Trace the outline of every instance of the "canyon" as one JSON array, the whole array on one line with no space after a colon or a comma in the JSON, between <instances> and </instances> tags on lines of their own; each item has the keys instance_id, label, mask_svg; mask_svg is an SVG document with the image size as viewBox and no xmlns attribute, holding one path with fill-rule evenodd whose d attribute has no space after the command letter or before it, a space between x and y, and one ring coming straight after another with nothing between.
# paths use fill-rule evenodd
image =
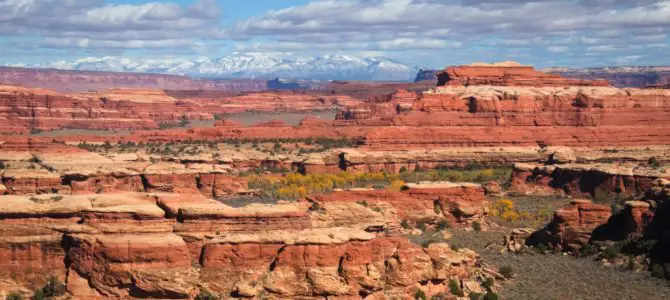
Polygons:
<instances>
[{"instance_id":1,"label":"canyon","mask_svg":"<svg viewBox=\"0 0 670 300\"><path fill-rule=\"evenodd\" d=\"M556 201L563 205L533 228L513 231L529 233L524 244L537 249L548 247L571 254L630 239L656 241L655 247L634 254L665 277L668 269L666 217L670 158L670 90L662 88L619 88L603 80L565 78L511 62L452 66L435 74L435 81L408 83L333 81L314 89L233 91L178 83L181 77L128 77L129 81L155 80L165 83L152 89L132 85L89 91L68 92L6 84L0 85L0 257L0 297L16 294L31 298L39 288L57 281L63 285L63 293L76 299L136 298L189 299L206 297L296 299L445 299L504 295L507 286L521 280L478 253L500 245L494 242L483 248L469 249L453 239L453 235L512 231L502 211L520 213L500 205L533 196L533 202ZM311 113L333 111L333 120L308 116L294 126L281 119L281 112ZM241 113L276 114L277 119L244 126L230 117ZM98 79L106 85L112 78L100 73ZM195 126L199 120L212 125Z\"/></svg>"}]
</instances>

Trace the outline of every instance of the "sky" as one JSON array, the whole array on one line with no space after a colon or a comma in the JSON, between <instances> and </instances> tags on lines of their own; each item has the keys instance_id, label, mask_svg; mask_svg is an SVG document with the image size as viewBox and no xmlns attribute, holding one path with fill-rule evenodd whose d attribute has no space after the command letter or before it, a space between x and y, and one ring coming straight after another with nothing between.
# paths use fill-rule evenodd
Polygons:
<instances>
[{"instance_id":1,"label":"sky","mask_svg":"<svg viewBox=\"0 0 670 300\"><path fill-rule=\"evenodd\" d=\"M503 0L176 0L0 0L0 65L37 64L90 57L116 56L140 59L173 58L178 59L215 58L241 52L267 52L306 56L344 53L361 56L383 56L405 63L426 68L441 68L445 66L483 61L489 62L511 60L540 67L564 66L569 67L585 67L627 65L669 65L670 0L541 0L533 1Z\"/></svg>"}]
</instances>

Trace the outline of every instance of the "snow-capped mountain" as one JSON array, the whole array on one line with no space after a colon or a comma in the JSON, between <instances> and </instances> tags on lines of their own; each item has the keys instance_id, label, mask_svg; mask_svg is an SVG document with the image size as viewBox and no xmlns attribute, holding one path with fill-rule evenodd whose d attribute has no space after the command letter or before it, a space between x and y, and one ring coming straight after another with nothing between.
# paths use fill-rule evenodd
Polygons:
<instances>
[{"instance_id":1,"label":"snow-capped mountain","mask_svg":"<svg viewBox=\"0 0 670 300\"><path fill-rule=\"evenodd\" d=\"M105 57L91 57L79 59L72 61L60 61L44 64L27 66L35 68L49 68L73 70L157 73L190 75L195 77L224 78L274 78L299 79L330 80L383 80L406 81L413 80L419 68L414 66L406 65L384 57L359 57L351 55L341 54L310 57L296 57L284 54L266 53L236 53L232 55L213 59L205 57L191 60L167 59L151 60L109 56Z\"/></svg>"}]
</instances>

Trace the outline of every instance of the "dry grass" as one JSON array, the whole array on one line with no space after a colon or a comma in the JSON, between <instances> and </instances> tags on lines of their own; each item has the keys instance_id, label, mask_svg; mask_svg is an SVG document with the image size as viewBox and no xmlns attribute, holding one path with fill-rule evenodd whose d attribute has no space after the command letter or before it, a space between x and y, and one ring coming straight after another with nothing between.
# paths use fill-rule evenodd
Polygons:
<instances>
[{"instance_id":1,"label":"dry grass","mask_svg":"<svg viewBox=\"0 0 670 300\"><path fill-rule=\"evenodd\" d=\"M504 254L500 253L503 238L509 231L508 227L496 231L482 232L467 232L460 230L452 230L453 237L446 242L453 246L470 248L480 254L484 262L493 266L497 269L503 266L511 266L516 274L515 278L504 283L503 288L500 294L501 299L513 299L517 300L530 299L556 300L573 299L668 299L670 295L670 285L666 281L651 277L650 272L633 272L604 266L591 258L577 258L555 254L539 254L529 251L523 254Z\"/></svg>"}]
</instances>

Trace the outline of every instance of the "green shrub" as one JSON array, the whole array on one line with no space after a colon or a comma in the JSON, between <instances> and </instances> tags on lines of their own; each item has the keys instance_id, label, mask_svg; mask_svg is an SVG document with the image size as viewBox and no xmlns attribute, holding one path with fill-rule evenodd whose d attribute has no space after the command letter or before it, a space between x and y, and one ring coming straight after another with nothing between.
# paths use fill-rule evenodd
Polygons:
<instances>
[{"instance_id":1,"label":"green shrub","mask_svg":"<svg viewBox=\"0 0 670 300\"><path fill-rule=\"evenodd\" d=\"M434 300L443 300L447 299L446 294L444 293L439 293L434 295L429 299Z\"/></svg>"},{"instance_id":2,"label":"green shrub","mask_svg":"<svg viewBox=\"0 0 670 300\"><path fill-rule=\"evenodd\" d=\"M23 296L17 292L12 292L8 295L7 295L5 299L8 300L23 300Z\"/></svg>"},{"instance_id":3,"label":"green shrub","mask_svg":"<svg viewBox=\"0 0 670 300\"><path fill-rule=\"evenodd\" d=\"M486 295L484 296L484 300L498 300L499 298L499 296L495 293L491 291L488 291Z\"/></svg>"},{"instance_id":4,"label":"green shrub","mask_svg":"<svg viewBox=\"0 0 670 300\"><path fill-rule=\"evenodd\" d=\"M586 257L594 255L598 253L598 250L596 246L589 244L585 244L584 246L583 244L579 250L579 256L582 257Z\"/></svg>"},{"instance_id":5,"label":"green shrub","mask_svg":"<svg viewBox=\"0 0 670 300\"><path fill-rule=\"evenodd\" d=\"M483 283L481 284L487 289L485 290L490 290L494 287L495 283L495 279L492 277L487 277Z\"/></svg>"},{"instance_id":6,"label":"green shrub","mask_svg":"<svg viewBox=\"0 0 670 300\"><path fill-rule=\"evenodd\" d=\"M456 279L451 279L449 282L448 286L451 294L456 296L463 297L464 295L464 293Z\"/></svg>"},{"instance_id":7,"label":"green shrub","mask_svg":"<svg viewBox=\"0 0 670 300\"><path fill-rule=\"evenodd\" d=\"M451 225L450 224L447 220L440 220L437 225L438 232L439 231L444 230L450 228Z\"/></svg>"},{"instance_id":8,"label":"green shrub","mask_svg":"<svg viewBox=\"0 0 670 300\"><path fill-rule=\"evenodd\" d=\"M417 228L421 230L421 231L425 231L427 230L426 223L423 221L419 221L417 224Z\"/></svg>"},{"instance_id":9,"label":"green shrub","mask_svg":"<svg viewBox=\"0 0 670 300\"><path fill-rule=\"evenodd\" d=\"M472 229L477 232L480 232L482 230L481 225L481 223L477 221L476 221L472 223Z\"/></svg>"},{"instance_id":10,"label":"green shrub","mask_svg":"<svg viewBox=\"0 0 670 300\"><path fill-rule=\"evenodd\" d=\"M411 227L408 221L406 220L402 220L401 223L401 227L404 229L410 229Z\"/></svg>"},{"instance_id":11,"label":"green shrub","mask_svg":"<svg viewBox=\"0 0 670 300\"><path fill-rule=\"evenodd\" d=\"M508 279L513 277L514 276L514 272L512 267L508 265L507 265L499 268L499 273L504 277Z\"/></svg>"},{"instance_id":12,"label":"green shrub","mask_svg":"<svg viewBox=\"0 0 670 300\"><path fill-rule=\"evenodd\" d=\"M384 210L380 207L374 207L372 210L378 213L383 213Z\"/></svg>"},{"instance_id":13,"label":"green shrub","mask_svg":"<svg viewBox=\"0 0 670 300\"><path fill-rule=\"evenodd\" d=\"M203 287L195 298L195 300L217 300L220 298L213 294L207 289Z\"/></svg>"},{"instance_id":14,"label":"green shrub","mask_svg":"<svg viewBox=\"0 0 670 300\"><path fill-rule=\"evenodd\" d=\"M357 201L357 204L361 205L365 207L368 207L369 206L368 202L364 200L365 201Z\"/></svg>"},{"instance_id":15,"label":"green shrub","mask_svg":"<svg viewBox=\"0 0 670 300\"><path fill-rule=\"evenodd\" d=\"M33 298L35 300L42 300L60 296L64 295L66 292L66 288L64 284L55 276L51 276L47 281L44 287L40 289L35 291Z\"/></svg>"},{"instance_id":16,"label":"green shrub","mask_svg":"<svg viewBox=\"0 0 670 300\"><path fill-rule=\"evenodd\" d=\"M619 253L618 249L615 248L617 247L607 247L603 252L603 258L607 259L608 260L613 260L618 258L619 257Z\"/></svg>"},{"instance_id":17,"label":"green shrub","mask_svg":"<svg viewBox=\"0 0 670 300\"><path fill-rule=\"evenodd\" d=\"M3 161L0 161L0 169L6 169L6 166Z\"/></svg>"},{"instance_id":18,"label":"green shrub","mask_svg":"<svg viewBox=\"0 0 670 300\"><path fill-rule=\"evenodd\" d=\"M480 300L483 295L484 297L484 294L478 293L472 292L474 293L470 293L468 296L470 300Z\"/></svg>"},{"instance_id":19,"label":"green shrub","mask_svg":"<svg viewBox=\"0 0 670 300\"><path fill-rule=\"evenodd\" d=\"M414 297L415 300L427 300L427 296L426 296L425 292L422 291L424 290L418 289L415 294Z\"/></svg>"},{"instance_id":20,"label":"green shrub","mask_svg":"<svg viewBox=\"0 0 670 300\"><path fill-rule=\"evenodd\" d=\"M637 267L636 261L635 260L635 256L631 255L628 258L628 269L634 271Z\"/></svg>"},{"instance_id":21,"label":"green shrub","mask_svg":"<svg viewBox=\"0 0 670 300\"><path fill-rule=\"evenodd\" d=\"M431 242L429 239L424 241L421 244L422 248L428 248L430 246Z\"/></svg>"},{"instance_id":22,"label":"green shrub","mask_svg":"<svg viewBox=\"0 0 670 300\"><path fill-rule=\"evenodd\" d=\"M190 122L186 115L182 115L180 118L179 122L179 126L184 127L188 126L190 123Z\"/></svg>"}]
</instances>

